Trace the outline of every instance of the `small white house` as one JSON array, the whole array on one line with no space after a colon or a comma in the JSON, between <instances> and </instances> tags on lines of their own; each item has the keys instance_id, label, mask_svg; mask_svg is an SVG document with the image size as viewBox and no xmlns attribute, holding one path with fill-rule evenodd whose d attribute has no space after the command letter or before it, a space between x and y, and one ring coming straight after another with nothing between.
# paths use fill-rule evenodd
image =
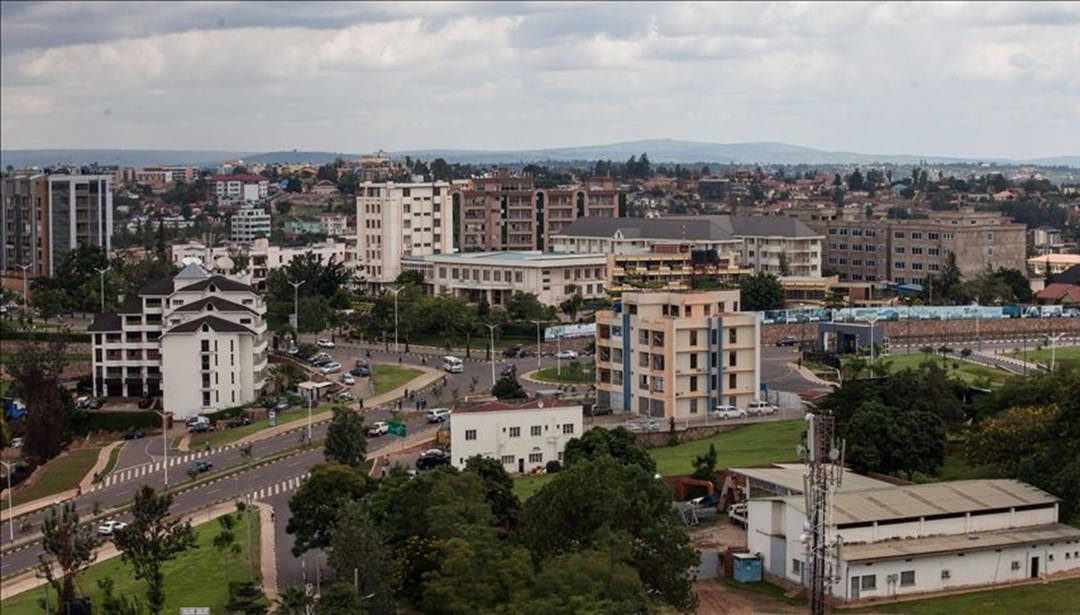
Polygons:
<instances>
[{"instance_id":1,"label":"small white house","mask_svg":"<svg viewBox=\"0 0 1080 615\"><path fill-rule=\"evenodd\" d=\"M832 549L833 596L845 602L978 587L985 587L1080 570L1080 529L1058 523L1058 501L1054 496L1017 480L970 480L847 491L834 494L825 538ZM809 546L801 539L807 532L806 498L802 495L749 500L748 507L747 540L749 551L761 553L766 574L797 584L809 585Z\"/></svg>"},{"instance_id":2,"label":"small white house","mask_svg":"<svg viewBox=\"0 0 1080 615\"><path fill-rule=\"evenodd\" d=\"M500 460L508 473L526 473L545 466L551 460L562 461L565 445L570 439L582 436L583 424L582 406L549 399L537 399L518 404L502 402L485 402L455 409L450 422L452 464L461 470L470 456L479 455Z\"/></svg>"}]
</instances>

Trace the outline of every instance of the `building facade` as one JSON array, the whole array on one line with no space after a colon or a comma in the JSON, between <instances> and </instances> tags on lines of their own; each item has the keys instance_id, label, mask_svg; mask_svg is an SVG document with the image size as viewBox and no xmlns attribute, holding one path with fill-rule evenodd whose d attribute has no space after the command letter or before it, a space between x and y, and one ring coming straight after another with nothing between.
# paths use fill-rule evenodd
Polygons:
<instances>
[{"instance_id":1,"label":"building facade","mask_svg":"<svg viewBox=\"0 0 1080 615\"><path fill-rule=\"evenodd\" d=\"M196 264L188 264L175 278L156 281L143 288L138 295L126 299L115 314L100 314L89 328L93 344L93 387L96 395L111 397L163 396L163 408L180 418L254 402L265 386L267 359L265 304L252 287L222 276L211 276Z\"/></svg>"},{"instance_id":2,"label":"building facade","mask_svg":"<svg viewBox=\"0 0 1080 615\"><path fill-rule=\"evenodd\" d=\"M261 237L269 237L271 230L271 216L264 208L245 206L236 210L230 215L229 222L230 239L235 242L242 243L250 243Z\"/></svg>"},{"instance_id":3,"label":"building facade","mask_svg":"<svg viewBox=\"0 0 1080 615\"><path fill-rule=\"evenodd\" d=\"M236 255L245 255L248 259L248 263L239 276L257 290L265 290L266 279L271 270L286 266L295 258L311 253L324 265L331 262L344 263L346 267L352 268L355 264L351 258L354 254L346 243L327 241L299 247L271 246L267 238L257 238L249 244L209 247L200 243L174 244L171 248L171 261L181 268L194 259L205 268L222 275L233 273L230 271L220 270L217 266L218 259L225 257L235 260Z\"/></svg>"},{"instance_id":4,"label":"building facade","mask_svg":"<svg viewBox=\"0 0 1080 615\"><path fill-rule=\"evenodd\" d=\"M581 405L572 405L549 399L538 399L518 404L499 402L482 402L475 405L456 408L450 421L452 465L462 470L468 458L475 455L499 460L507 472L520 474L537 470L553 460L562 462L565 445L571 439L583 434L583 410Z\"/></svg>"},{"instance_id":5,"label":"building facade","mask_svg":"<svg viewBox=\"0 0 1080 615\"><path fill-rule=\"evenodd\" d=\"M245 174L219 175L211 175L208 181L209 199L218 204L241 203L239 202L252 203L259 202L267 198L269 194L269 180L261 175Z\"/></svg>"},{"instance_id":6,"label":"building facade","mask_svg":"<svg viewBox=\"0 0 1080 615\"><path fill-rule=\"evenodd\" d=\"M739 290L688 292L625 292L612 310L597 312L596 365L597 405L658 418L690 419L704 417L711 408L725 404L744 408L759 396L760 384L760 322L754 313L739 313Z\"/></svg>"},{"instance_id":7,"label":"building facade","mask_svg":"<svg viewBox=\"0 0 1080 615\"><path fill-rule=\"evenodd\" d=\"M557 305L577 293L586 299L606 297L605 288L607 282L605 257L601 255L528 252L509 252L480 252L435 255L402 259L402 269L422 272L434 295L446 293L475 302L483 300L493 306L505 305L516 291L533 294L545 305Z\"/></svg>"},{"instance_id":8,"label":"building facade","mask_svg":"<svg viewBox=\"0 0 1080 615\"><path fill-rule=\"evenodd\" d=\"M607 285L610 293L620 293L628 291L657 290L680 291L706 287L713 288L738 288L740 277L754 274L752 269L739 266L738 256L735 252L719 253L714 250L698 249L688 244L654 244L649 251L640 253L607 253Z\"/></svg>"},{"instance_id":9,"label":"building facade","mask_svg":"<svg viewBox=\"0 0 1080 615\"><path fill-rule=\"evenodd\" d=\"M325 234L329 236L340 236L345 235L348 231L348 218L345 214L337 213L322 213L315 216Z\"/></svg>"},{"instance_id":10,"label":"building facade","mask_svg":"<svg viewBox=\"0 0 1080 615\"><path fill-rule=\"evenodd\" d=\"M401 260L407 257L419 257L453 252L453 214L450 204L450 184L446 182L416 183L377 183L365 182L357 190L357 251L364 265L360 272L369 283L375 286L392 283L402 271Z\"/></svg>"},{"instance_id":11,"label":"building facade","mask_svg":"<svg viewBox=\"0 0 1080 615\"><path fill-rule=\"evenodd\" d=\"M83 245L99 246L110 252L113 229L113 192L111 175L73 175L30 173L14 173L3 177L3 197L0 216L0 270L21 272L20 266L27 265L28 275L52 275L67 252Z\"/></svg>"}]
</instances>

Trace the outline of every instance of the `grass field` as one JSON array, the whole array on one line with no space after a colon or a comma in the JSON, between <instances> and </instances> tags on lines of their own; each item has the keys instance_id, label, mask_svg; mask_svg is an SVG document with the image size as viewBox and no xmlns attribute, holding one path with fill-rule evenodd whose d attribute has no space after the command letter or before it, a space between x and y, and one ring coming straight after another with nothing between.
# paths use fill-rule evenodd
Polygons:
<instances>
[{"instance_id":1,"label":"grass field","mask_svg":"<svg viewBox=\"0 0 1080 615\"><path fill-rule=\"evenodd\" d=\"M376 364L372 369L372 375L375 395L382 394L396 389L405 385L422 374L421 370L410 368L384 364Z\"/></svg>"},{"instance_id":2,"label":"grass field","mask_svg":"<svg viewBox=\"0 0 1080 615\"><path fill-rule=\"evenodd\" d=\"M124 446L115 446L110 452L109 458L106 465L100 473L101 478L106 476L114 469L118 462L119 455L123 447Z\"/></svg>"},{"instance_id":3,"label":"grass field","mask_svg":"<svg viewBox=\"0 0 1080 615\"><path fill-rule=\"evenodd\" d=\"M988 380L991 387L1001 386L1007 380L1012 377L1010 373L997 369L974 364L949 357L945 363L950 374L969 384L973 384ZM890 370L896 372L908 368L915 369L927 359L927 355L920 353L915 353L908 355L890 355L882 360L891 365ZM936 361L938 365L942 365L941 355L930 355L930 359ZM957 364L958 368L953 369L953 363Z\"/></svg>"},{"instance_id":4,"label":"grass field","mask_svg":"<svg viewBox=\"0 0 1080 615\"><path fill-rule=\"evenodd\" d=\"M806 427L805 420L792 420L757 423L739 427L709 438L681 444L671 447L659 447L648 450L657 463L659 473L666 476L691 474L693 470L692 463L693 458L707 453L710 443L715 444L718 455L718 468L751 466L775 462L798 460L795 449Z\"/></svg>"},{"instance_id":5,"label":"grass field","mask_svg":"<svg viewBox=\"0 0 1080 615\"><path fill-rule=\"evenodd\" d=\"M79 483L93 467L96 462L100 448L86 448L69 452L47 463L43 469L39 471L39 475L34 484L26 488L16 487L13 494L13 506L53 495L76 487Z\"/></svg>"},{"instance_id":6,"label":"grass field","mask_svg":"<svg viewBox=\"0 0 1080 615\"><path fill-rule=\"evenodd\" d=\"M181 607L209 607L212 613L224 612L224 606L228 600L228 582L248 579L247 525L243 522L238 524L235 535L241 550L239 554L226 556L212 545L213 537L220 532L219 521L215 520L194 528L199 547L164 565L166 599L163 613L178 613ZM114 594L132 599L138 597L145 607L145 583L135 579L132 568L117 557L92 566L79 577L80 586L89 591L95 606L102 603L102 595L95 584L98 579L109 577L115 582ZM0 604L0 611L7 613L31 614L44 612L39 603L45 593L43 587L11 597ZM252 511L251 527L254 545L258 549L259 516ZM55 593L50 592L50 604L56 605ZM257 575L259 558L257 550L254 558Z\"/></svg>"},{"instance_id":7,"label":"grass field","mask_svg":"<svg viewBox=\"0 0 1080 615\"><path fill-rule=\"evenodd\" d=\"M515 477L514 480L513 491L523 503L538 492L543 486L555 478L558 474L545 474L543 475L526 475Z\"/></svg>"},{"instance_id":8,"label":"grass field","mask_svg":"<svg viewBox=\"0 0 1080 615\"><path fill-rule=\"evenodd\" d=\"M880 605L848 611L854 613L881 613L923 615L955 615L997 613L1039 613L1043 615L1060 614L1076 614L1080 608L1080 578L1055 582L1049 585L1041 584L1029 585L936 598Z\"/></svg>"},{"instance_id":9,"label":"grass field","mask_svg":"<svg viewBox=\"0 0 1080 615\"><path fill-rule=\"evenodd\" d=\"M585 369L578 363L577 367L563 366L560 375L557 368L547 368L533 372L529 377L539 381L560 384L593 384L595 381L595 374L593 370Z\"/></svg>"},{"instance_id":10,"label":"grass field","mask_svg":"<svg viewBox=\"0 0 1080 615\"><path fill-rule=\"evenodd\" d=\"M189 448L193 450L204 447L208 442L213 449L236 441L270 426L267 418L245 426L217 431L193 434L190 443ZM275 424L280 425L302 420L307 420L308 414L306 407L295 406L286 411L277 411ZM332 406L328 403L312 408L312 418L313 422L321 420L330 410Z\"/></svg>"},{"instance_id":11,"label":"grass field","mask_svg":"<svg viewBox=\"0 0 1080 615\"><path fill-rule=\"evenodd\" d=\"M1080 346L1067 347L1057 348L1054 352L1054 359L1056 364L1068 364L1076 367L1080 367ZM1051 349L1036 350L1030 349L1025 352L1024 351L1009 353L1012 357L1034 363L1040 363L1049 366L1051 361Z\"/></svg>"}]
</instances>

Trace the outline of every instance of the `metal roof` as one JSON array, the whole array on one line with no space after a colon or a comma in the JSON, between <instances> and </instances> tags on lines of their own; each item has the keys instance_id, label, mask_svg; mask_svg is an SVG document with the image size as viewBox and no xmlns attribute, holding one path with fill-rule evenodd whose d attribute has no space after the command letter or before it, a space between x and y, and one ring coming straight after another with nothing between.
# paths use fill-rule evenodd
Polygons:
<instances>
[{"instance_id":1,"label":"metal roof","mask_svg":"<svg viewBox=\"0 0 1080 615\"><path fill-rule=\"evenodd\" d=\"M255 313L253 309L224 299L217 296L212 296L178 307L175 311L185 312L202 311L209 305L213 306L214 310L226 312L246 312Z\"/></svg>"},{"instance_id":2,"label":"metal roof","mask_svg":"<svg viewBox=\"0 0 1080 615\"><path fill-rule=\"evenodd\" d=\"M774 464L769 467L733 468L728 471L762 482L777 485L793 493L804 493L804 477L808 470L807 466L800 464ZM893 484L845 470L840 491L843 492L895 486Z\"/></svg>"},{"instance_id":3,"label":"metal roof","mask_svg":"<svg viewBox=\"0 0 1080 615\"><path fill-rule=\"evenodd\" d=\"M197 319L177 325L167 330L165 334L186 333L191 333L196 332L205 324L211 329L217 332L255 333L251 329L245 326L225 320L215 316L204 316Z\"/></svg>"},{"instance_id":4,"label":"metal roof","mask_svg":"<svg viewBox=\"0 0 1080 615\"><path fill-rule=\"evenodd\" d=\"M842 552L843 559L848 562L895 559L940 554L946 554L1012 546L1021 546L1038 543L1080 539L1080 529L1062 524L1050 524L1046 525L957 535L946 535L858 544L843 545Z\"/></svg>"}]
</instances>

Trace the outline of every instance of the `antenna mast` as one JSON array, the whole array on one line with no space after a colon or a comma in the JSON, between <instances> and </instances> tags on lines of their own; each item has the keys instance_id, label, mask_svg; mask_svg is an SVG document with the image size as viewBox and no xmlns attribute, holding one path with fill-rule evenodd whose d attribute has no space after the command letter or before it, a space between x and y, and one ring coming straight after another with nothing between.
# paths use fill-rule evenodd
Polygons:
<instances>
[{"instance_id":1,"label":"antenna mast","mask_svg":"<svg viewBox=\"0 0 1080 615\"><path fill-rule=\"evenodd\" d=\"M807 416L808 430L806 451L809 470L807 481L807 527L808 557L810 588L810 612L814 615L823 615L829 611L831 588L834 581L834 559L837 554L829 543L827 533L830 526L831 508L831 495L839 487L842 476L842 446L838 447L835 438L833 416L826 414L811 414Z\"/></svg>"}]
</instances>

